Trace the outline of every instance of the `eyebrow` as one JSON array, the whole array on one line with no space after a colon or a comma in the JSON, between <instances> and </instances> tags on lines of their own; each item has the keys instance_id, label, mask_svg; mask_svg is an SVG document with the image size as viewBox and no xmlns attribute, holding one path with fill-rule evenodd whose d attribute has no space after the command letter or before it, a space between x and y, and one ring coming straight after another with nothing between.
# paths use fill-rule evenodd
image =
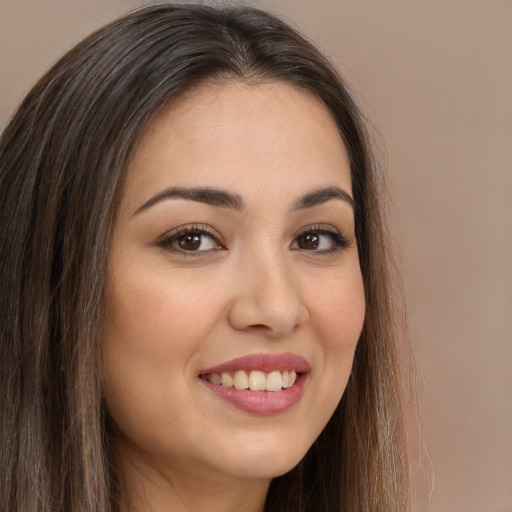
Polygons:
<instances>
[{"instance_id":1,"label":"eyebrow","mask_svg":"<svg viewBox=\"0 0 512 512\"><path fill-rule=\"evenodd\" d=\"M218 207L222 207L239 211L243 211L247 208L245 202L240 195L220 189L209 187L169 187L156 194L138 208L133 215L135 216L162 201L170 199L184 199L203 203ZM327 186L307 193L300 197L293 205L293 211L302 210L319 206L333 199L340 200L346 202L355 210L355 201L346 191L336 186Z\"/></svg>"},{"instance_id":2,"label":"eyebrow","mask_svg":"<svg viewBox=\"0 0 512 512\"><path fill-rule=\"evenodd\" d=\"M241 211L245 209L245 203L241 196L227 191L209 187L192 187L188 188L182 187L170 187L153 196L135 211L134 216L164 200L173 199L184 199L208 204L214 206L227 208Z\"/></svg>"},{"instance_id":3,"label":"eyebrow","mask_svg":"<svg viewBox=\"0 0 512 512\"><path fill-rule=\"evenodd\" d=\"M347 202L354 210L356 205L354 199L344 190L336 186L327 186L305 194L296 201L293 209L298 210L316 207L321 205L333 199L341 200Z\"/></svg>"}]
</instances>

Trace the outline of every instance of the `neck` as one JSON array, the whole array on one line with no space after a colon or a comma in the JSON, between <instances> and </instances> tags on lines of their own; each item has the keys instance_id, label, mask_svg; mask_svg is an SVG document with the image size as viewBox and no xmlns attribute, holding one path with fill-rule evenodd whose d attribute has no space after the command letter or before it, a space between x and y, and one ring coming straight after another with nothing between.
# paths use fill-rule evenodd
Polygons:
<instances>
[{"instance_id":1,"label":"neck","mask_svg":"<svg viewBox=\"0 0 512 512\"><path fill-rule=\"evenodd\" d=\"M266 497L271 479L236 479L196 468L180 468L176 470L161 464L157 465L123 443L123 447L116 450L116 458L119 470L120 485L122 496L121 512L263 512Z\"/></svg>"}]
</instances>

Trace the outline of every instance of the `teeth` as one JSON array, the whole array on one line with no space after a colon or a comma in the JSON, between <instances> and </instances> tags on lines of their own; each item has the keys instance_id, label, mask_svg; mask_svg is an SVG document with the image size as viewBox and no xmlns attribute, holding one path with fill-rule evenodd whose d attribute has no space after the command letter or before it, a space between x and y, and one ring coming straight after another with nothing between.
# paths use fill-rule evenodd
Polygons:
<instances>
[{"instance_id":1,"label":"teeth","mask_svg":"<svg viewBox=\"0 0 512 512\"><path fill-rule=\"evenodd\" d=\"M266 390L269 391L277 391L281 390L282 385L282 381L281 374L279 371L273 371L268 374L266 378Z\"/></svg>"},{"instance_id":2,"label":"teeth","mask_svg":"<svg viewBox=\"0 0 512 512\"><path fill-rule=\"evenodd\" d=\"M268 373L254 370L249 373L240 370L235 372L224 372L220 374L216 373L205 375L205 379L215 385L221 385L224 387L233 387L240 390L244 390L249 389L253 391L279 391L292 386L296 382L297 375L294 370L286 371L272 371Z\"/></svg>"},{"instance_id":3,"label":"teeth","mask_svg":"<svg viewBox=\"0 0 512 512\"><path fill-rule=\"evenodd\" d=\"M232 387L233 385L233 379L229 373L225 373L224 371L221 376L221 380L222 386L227 387Z\"/></svg>"},{"instance_id":4,"label":"teeth","mask_svg":"<svg viewBox=\"0 0 512 512\"><path fill-rule=\"evenodd\" d=\"M209 381L214 384L217 385L221 385L222 381L221 375L216 373L209 375Z\"/></svg>"},{"instance_id":5,"label":"teeth","mask_svg":"<svg viewBox=\"0 0 512 512\"><path fill-rule=\"evenodd\" d=\"M266 387L266 378L264 373L260 371L251 371L249 377L249 388L253 391L264 391Z\"/></svg>"},{"instance_id":6,"label":"teeth","mask_svg":"<svg viewBox=\"0 0 512 512\"><path fill-rule=\"evenodd\" d=\"M287 371L283 371L282 374L282 386L283 388L287 388L288 387L289 377L289 372Z\"/></svg>"},{"instance_id":7,"label":"teeth","mask_svg":"<svg viewBox=\"0 0 512 512\"><path fill-rule=\"evenodd\" d=\"M236 371L234 375L234 387L237 389L241 390L248 389L249 387L249 379L245 371Z\"/></svg>"}]
</instances>

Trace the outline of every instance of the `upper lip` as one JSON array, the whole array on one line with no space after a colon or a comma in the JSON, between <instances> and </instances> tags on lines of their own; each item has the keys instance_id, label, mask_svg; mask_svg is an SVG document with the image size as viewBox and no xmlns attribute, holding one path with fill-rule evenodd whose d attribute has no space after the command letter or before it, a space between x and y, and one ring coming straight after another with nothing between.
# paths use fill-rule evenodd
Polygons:
<instances>
[{"instance_id":1,"label":"upper lip","mask_svg":"<svg viewBox=\"0 0 512 512\"><path fill-rule=\"evenodd\" d=\"M207 368L200 371L200 375L217 373L230 372L241 370L249 371L254 370L265 372L269 372L277 370L294 370L298 373L305 373L310 371L310 364L302 357L291 353L271 354L257 353L236 358L222 363L218 365Z\"/></svg>"}]
</instances>

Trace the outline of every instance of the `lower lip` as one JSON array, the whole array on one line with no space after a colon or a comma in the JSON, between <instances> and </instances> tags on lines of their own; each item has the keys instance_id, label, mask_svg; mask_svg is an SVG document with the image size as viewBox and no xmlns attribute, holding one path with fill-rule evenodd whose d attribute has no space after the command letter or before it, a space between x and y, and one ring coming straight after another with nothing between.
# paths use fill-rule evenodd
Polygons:
<instances>
[{"instance_id":1,"label":"lower lip","mask_svg":"<svg viewBox=\"0 0 512 512\"><path fill-rule=\"evenodd\" d=\"M273 392L265 391L261 391L239 390L235 388L212 384L204 379L200 379L206 387L219 397L240 410L254 414L261 415L272 415L284 412L299 402L302 396L307 378L307 374L299 374L293 386L282 390Z\"/></svg>"}]
</instances>

